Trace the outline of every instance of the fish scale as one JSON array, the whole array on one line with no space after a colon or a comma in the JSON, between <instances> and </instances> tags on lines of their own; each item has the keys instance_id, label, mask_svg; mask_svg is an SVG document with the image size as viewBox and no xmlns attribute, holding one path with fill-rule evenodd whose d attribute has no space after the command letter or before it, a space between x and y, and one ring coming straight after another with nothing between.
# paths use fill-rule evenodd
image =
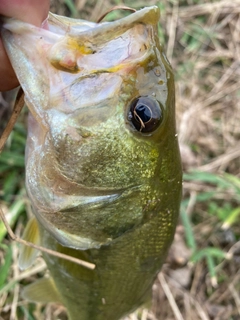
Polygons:
<instances>
[{"instance_id":1,"label":"fish scale","mask_svg":"<svg viewBox=\"0 0 240 320\"><path fill-rule=\"evenodd\" d=\"M125 312L133 310L140 304L150 297L149 292L155 275L165 256L162 256L162 251L166 252L165 243L170 236L166 236L166 231L169 231L168 222L174 229L175 221L171 221L171 215L169 220L160 224L154 219L148 224L130 234L126 234L109 246L103 247L99 250L89 250L83 253L63 248L56 247L56 243L54 239L48 240L46 236L42 236L49 248L56 249L60 252L67 253L79 258L96 263L96 270L92 271L87 270L66 261L60 260L47 256L45 258L51 273L55 275L55 281L57 286L64 290L62 283L67 289L68 285L71 290L68 294L65 303L71 320L84 319L92 319L96 320L111 319L119 319ZM66 278L65 273L72 273L72 278ZM154 228L155 233L153 233L153 226L158 223L159 229ZM48 246L51 242L54 246ZM91 286L85 284L90 282ZM103 298L106 303L102 302ZM148 281L150 277L152 281ZM80 302L82 306L78 306ZM58 268L56 271L56 264ZM73 299L75 302L73 306Z\"/></svg>"}]
</instances>

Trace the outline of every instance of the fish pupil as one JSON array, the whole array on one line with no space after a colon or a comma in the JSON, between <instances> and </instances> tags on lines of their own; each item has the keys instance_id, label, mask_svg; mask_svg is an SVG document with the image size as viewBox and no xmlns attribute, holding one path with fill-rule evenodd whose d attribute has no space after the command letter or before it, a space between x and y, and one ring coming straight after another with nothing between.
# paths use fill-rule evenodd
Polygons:
<instances>
[{"instance_id":1,"label":"fish pupil","mask_svg":"<svg viewBox=\"0 0 240 320\"><path fill-rule=\"evenodd\" d=\"M162 108L160 102L159 102L153 98L148 96L143 96L141 97L136 98L131 102L130 107L130 109L128 113L128 121L139 131L144 133L145 132L152 132L156 130L160 125L162 123L163 117L163 113Z\"/></svg>"}]
</instances>

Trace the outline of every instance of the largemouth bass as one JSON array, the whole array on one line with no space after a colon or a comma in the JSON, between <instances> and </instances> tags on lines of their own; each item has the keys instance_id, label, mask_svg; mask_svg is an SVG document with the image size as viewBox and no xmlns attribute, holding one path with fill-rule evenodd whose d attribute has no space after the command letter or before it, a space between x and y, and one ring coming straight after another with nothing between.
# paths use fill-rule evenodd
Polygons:
<instances>
[{"instance_id":1,"label":"largemouth bass","mask_svg":"<svg viewBox=\"0 0 240 320\"><path fill-rule=\"evenodd\" d=\"M26 186L35 216L27 226L24 238L51 249L94 263L97 267L91 271L69 261L43 254L52 278L41 280L26 289L25 296L37 301L59 301L66 306L70 320L116 320L135 309L148 299L154 279L159 271L172 241L177 221L181 194L182 173L175 124L175 110L174 79L171 67L160 46L157 31L159 12L158 7L148 7L114 22L97 24L50 14L48 21L49 29L45 30L14 20L7 20L3 34L4 43L25 95L25 100L30 111L26 155ZM22 252L20 265L24 268L31 264L35 253L26 249Z\"/></svg>"}]
</instances>

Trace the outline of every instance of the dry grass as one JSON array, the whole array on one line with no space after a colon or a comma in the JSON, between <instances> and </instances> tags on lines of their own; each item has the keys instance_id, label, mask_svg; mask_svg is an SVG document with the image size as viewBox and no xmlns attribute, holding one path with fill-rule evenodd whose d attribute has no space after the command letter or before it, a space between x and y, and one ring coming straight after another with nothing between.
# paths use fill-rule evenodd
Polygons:
<instances>
[{"instance_id":1,"label":"dry grass","mask_svg":"<svg viewBox=\"0 0 240 320\"><path fill-rule=\"evenodd\" d=\"M240 0L206 1L202 0L164 1L147 1L148 5L159 4L162 12L160 34L166 52L176 73L177 113L177 121L184 171L195 168L221 175L224 171L240 178L240 32ZM187 181L184 185L184 198L190 198L187 208L187 213L194 223L192 228L198 249L210 246L219 248L228 254L224 260L217 260L215 268L218 279L211 277L205 259L193 265L189 262L192 252L185 243L184 228L179 224L174 242L167 261L153 288L153 303L150 309L141 309L123 320L199 320L228 320L240 319L240 269L239 246L240 230L237 225L225 231L221 229L221 223L217 214L209 214L214 204L217 210L228 202L234 207L240 204L233 200L232 193L228 190L220 190L209 184L192 181ZM44 269L44 263L40 258L29 271L20 273L16 267L17 259L17 246L14 245L11 277L7 286L17 283L9 295L7 290L0 292L0 319L16 319L16 307L28 305L19 296L21 281L30 281L33 277L41 275ZM146 1L96 1L76 0L75 4L82 18L96 21L99 16L116 3L132 6L139 8L145 5ZM50 305L42 313L42 306L38 306L34 312L36 319L66 319L62 307ZM62 1L52 2L52 10L60 14L71 14ZM205 203L197 201L197 195L207 191L215 193L214 198ZM20 319L30 319L26 314ZM4 259L0 251L0 262Z\"/></svg>"}]
</instances>

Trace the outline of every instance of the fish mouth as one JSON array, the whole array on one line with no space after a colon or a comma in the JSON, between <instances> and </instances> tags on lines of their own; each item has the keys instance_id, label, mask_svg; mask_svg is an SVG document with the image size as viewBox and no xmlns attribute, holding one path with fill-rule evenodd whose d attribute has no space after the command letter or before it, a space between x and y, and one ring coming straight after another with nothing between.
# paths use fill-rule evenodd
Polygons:
<instances>
[{"instance_id":1,"label":"fish mouth","mask_svg":"<svg viewBox=\"0 0 240 320\"><path fill-rule=\"evenodd\" d=\"M150 6L137 11L121 19L110 22L96 23L96 24L87 22L89 23L85 30L81 31L81 35L83 40L81 43L90 43L89 39L94 40L98 43L104 42L106 39L106 34L109 41L110 40L119 37L126 31L133 26L139 23L143 23L148 24L155 25L158 23L160 16L159 8L156 6ZM49 16L49 19L53 25L58 24L62 31L68 32L69 36L78 40L79 40L79 27L77 24L72 26L69 31L69 25L61 22L61 17L51 13Z\"/></svg>"}]
</instances>

